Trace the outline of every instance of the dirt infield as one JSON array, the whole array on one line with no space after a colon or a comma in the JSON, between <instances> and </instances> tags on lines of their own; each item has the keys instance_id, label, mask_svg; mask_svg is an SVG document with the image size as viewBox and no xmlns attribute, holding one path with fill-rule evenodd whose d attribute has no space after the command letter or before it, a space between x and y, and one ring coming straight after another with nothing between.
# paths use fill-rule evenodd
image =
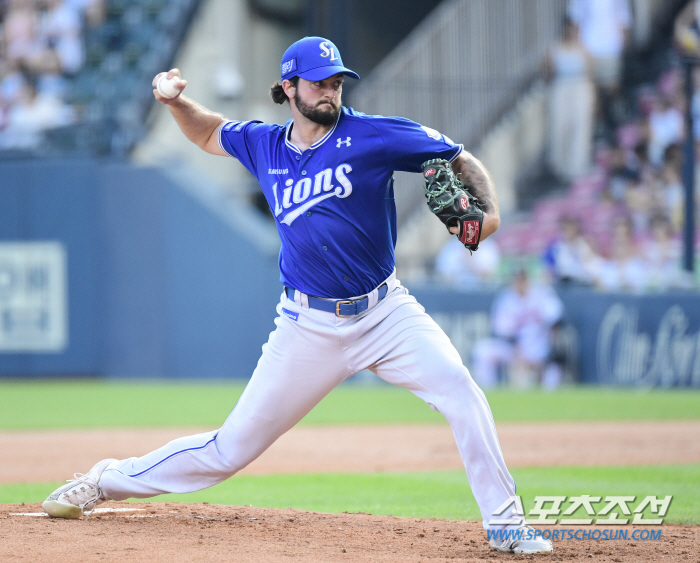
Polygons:
<instances>
[{"instance_id":1,"label":"dirt infield","mask_svg":"<svg viewBox=\"0 0 700 563\"><path fill-rule=\"evenodd\" d=\"M478 523L423 519L403 519L362 514L329 514L244 507L158 503L135 506L122 503L110 503L111 507L130 509L124 512L104 512L79 520L58 520L37 516L9 515L13 513L40 512L40 504L0 505L0 559L13 562L64 561L151 563L162 561L169 563L212 562L262 563L293 562L333 563L345 561L356 563L374 562L403 563L449 561L468 562L485 561L600 561L623 562L652 561L697 563L700 559L697 548L700 543L700 527L662 526L660 539L653 541L618 540L614 541L555 541L553 555L522 556L492 552L488 547L483 529ZM632 527L627 527L631 538Z\"/></svg>"},{"instance_id":2,"label":"dirt infield","mask_svg":"<svg viewBox=\"0 0 700 563\"><path fill-rule=\"evenodd\" d=\"M416 425L414 426L296 427L282 437L257 460L240 473L246 474L324 472L363 472L459 469L462 465L449 425ZM538 424L498 424L499 438L509 467L576 465L580 466L691 463L700 462L700 421L671 421L665 422L577 423ZM86 472L97 460L112 457L120 459L144 454L175 438L203 430L202 429L134 430L79 430L43 432L17 431L0 433L0 483L56 481L68 478L76 471Z\"/></svg>"}]
</instances>

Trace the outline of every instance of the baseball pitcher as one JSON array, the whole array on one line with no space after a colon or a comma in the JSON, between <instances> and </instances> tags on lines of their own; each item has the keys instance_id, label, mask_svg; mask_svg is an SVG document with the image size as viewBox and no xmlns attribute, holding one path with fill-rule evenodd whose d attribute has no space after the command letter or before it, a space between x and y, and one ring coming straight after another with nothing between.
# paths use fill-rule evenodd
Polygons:
<instances>
[{"instance_id":1,"label":"baseball pitcher","mask_svg":"<svg viewBox=\"0 0 700 563\"><path fill-rule=\"evenodd\" d=\"M451 427L486 528L528 529L519 514L500 514L511 523L491 525L492 514L515 494L515 484L505 465L489 405L446 335L400 283L395 271L396 216L393 171L421 172L428 206L471 251L499 227L500 219L495 187L483 164L440 132L403 118L366 115L341 105L345 77L360 78L343 64L338 48L322 37L305 37L289 47L281 60L281 80L270 89L273 102L290 105L291 119L283 125L225 119L182 94L187 84L176 68L153 78L155 99L166 105L186 137L209 154L236 158L257 178L274 217L281 241L279 268L283 287L273 331L243 395L219 430L181 438L141 457L103 461L50 495L43 505L50 517L77 518L92 511L101 502L199 490L217 484L243 469L307 414L334 387L357 372L368 369L387 382L405 387L445 416ZM526 553L551 552L551 542L526 533L522 539L491 541L493 549Z\"/></svg>"}]
</instances>

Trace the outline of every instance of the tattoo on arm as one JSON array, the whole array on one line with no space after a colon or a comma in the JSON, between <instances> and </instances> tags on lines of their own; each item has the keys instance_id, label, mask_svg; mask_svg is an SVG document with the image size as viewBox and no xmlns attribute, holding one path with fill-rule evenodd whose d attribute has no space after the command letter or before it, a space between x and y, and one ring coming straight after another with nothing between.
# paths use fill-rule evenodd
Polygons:
<instances>
[{"instance_id":1,"label":"tattoo on arm","mask_svg":"<svg viewBox=\"0 0 700 563\"><path fill-rule=\"evenodd\" d=\"M453 171L458 174L460 180L473 196L477 198L479 205L485 213L492 215L499 216L499 211L498 200L493 179L482 163L470 153L464 150L453 163Z\"/></svg>"}]
</instances>

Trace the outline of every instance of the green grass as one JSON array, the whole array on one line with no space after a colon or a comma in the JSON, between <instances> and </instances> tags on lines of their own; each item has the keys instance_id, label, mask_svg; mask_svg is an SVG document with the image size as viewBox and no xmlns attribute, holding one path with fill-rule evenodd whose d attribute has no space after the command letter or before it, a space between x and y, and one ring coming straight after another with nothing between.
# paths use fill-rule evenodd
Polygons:
<instances>
[{"instance_id":1,"label":"green grass","mask_svg":"<svg viewBox=\"0 0 700 563\"><path fill-rule=\"evenodd\" d=\"M236 403L243 389L243 383L114 382L89 380L85 381L0 381L0 429L151 427L194 426L215 427L221 424ZM700 391L687 389L649 391L588 387L562 389L556 392L498 390L487 394L496 421L582 421L700 419ZM443 417L430 409L406 390L388 385L365 386L341 385L328 396L303 420L302 424L345 424L444 423Z\"/></svg>"},{"instance_id":2,"label":"green grass","mask_svg":"<svg viewBox=\"0 0 700 563\"><path fill-rule=\"evenodd\" d=\"M366 512L374 514L407 517L479 520L480 515L463 471L441 472L358 474L309 474L250 476L238 476L209 489L184 495L164 495L153 500L168 502L207 502L213 504L248 505L277 508L293 508L323 512ZM675 496L665 519L665 523L700 524L700 464L638 467L552 468L528 468L512 470L527 513L531 509L535 495L634 495L638 500L629 505L632 510L644 496L654 495L660 498L669 494ZM0 503L39 502L61 483L0 485ZM603 501L594 506L598 511L605 505Z\"/></svg>"}]
</instances>

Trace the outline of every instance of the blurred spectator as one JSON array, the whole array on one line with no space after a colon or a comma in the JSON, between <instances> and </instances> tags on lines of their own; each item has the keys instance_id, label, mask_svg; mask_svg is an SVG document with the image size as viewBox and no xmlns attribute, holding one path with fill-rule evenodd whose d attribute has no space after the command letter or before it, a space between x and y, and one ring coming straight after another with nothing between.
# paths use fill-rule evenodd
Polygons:
<instances>
[{"instance_id":1,"label":"blurred spectator","mask_svg":"<svg viewBox=\"0 0 700 563\"><path fill-rule=\"evenodd\" d=\"M684 134L684 121L681 112L673 106L669 98L664 96L659 96L649 116L649 160L652 165L657 168L662 165L664 153L667 147L672 144L682 142Z\"/></svg>"},{"instance_id":2,"label":"blurred spectator","mask_svg":"<svg viewBox=\"0 0 700 563\"><path fill-rule=\"evenodd\" d=\"M634 149L634 166L636 171L637 169L641 181L650 181L653 176L654 172L648 157L648 144L642 140Z\"/></svg>"},{"instance_id":3,"label":"blurred spectator","mask_svg":"<svg viewBox=\"0 0 700 563\"><path fill-rule=\"evenodd\" d=\"M593 282L593 274L596 270L597 264L600 259L593 250L590 244L582 235L580 220L575 217L564 217L561 222L561 237L554 241L547 249L545 255L545 262L550 272L552 279L561 284L575 284L588 285Z\"/></svg>"},{"instance_id":4,"label":"blurred spectator","mask_svg":"<svg viewBox=\"0 0 700 563\"><path fill-rule=\"evenodd\" d=\"M106 0L66 0L66 4L75 9L79 12L86 22L88 26L92 28L96 27L104 22L106 17Z\"/></svg>"},{"instance_id":5,"label":"blurred spectator","mask_svg":"<svg viewBox=\"0 0 700 563\"><path fill-rule=\"evenodd\" d=\"M551 80L549 95L549 161L552 171L561 178L570 180L580 176L589 169L591 160L591 147L595 93L591 79L592 61L580 40L577 26L568 18L564 22L563 40L556 44L547 55L545 70L547 78Z\"/></svg>"},{"instance_id":6,"label":"blurred spectator","mask_svg":"<svg viewBox=\"0 0 700 563\"><path fill-rule=\"evenodd\" d=\"M497 244L492 237L480 242L479 249L471 254L456 237L450 237L450 241L442 249L436 260L436 271L442 281L463 288L477 288L497 282L500 263L500 252Z\"/></svg>"},{"instance_id":7,"label":"blurred spectator","mask_svg":"<svg viewBox=\"0 0 700 563\"><path fill-rule=\"evenodd\" d=\"M4 57L11 65L35 57L41 48L36 33L38 25L38 15L31 0L10 0L7 7L7 11L4 19L2 33Z\"/></svg>"},{"instance_id":8,"label":"blurred spectator","mask_svg":"<svg viewBox=\"0 0 700 563\"><path fill-rule=\"evenodd\" d=\"M628 0L570 0L568 12L572 20L578 25L583 43L595 61L594 68L595 80L598 86L599 108L607 136L611 136L620 119L619 85L621 73L622 55L627 43L632 22L631 12Z\"/></svg>"},{"instance_id":9,"label":"blurred spectator","mask_svg":"<svg viewBox=\"0 0 700 563\"><path fill-rule=\"evenodd\" d=\"M571 0L568 12L574 23L578 25L583 43L595 60L595 73L596 81L601 87L612 90L617 89L619 83L621 66L621 57L628 39L629 31L632 22L631 13L628 0Z\"/></svg>"},{"instance_id":10,"label":"blurred spectator","mask_svg":"<svg viewBox=\"0 0 700 563\"><path fill-rule=\"evenodd\" d=\"M682 147L678 144L672 144L667 147L664 153L663 164L657 184L656 199L656 210L670 219L675 231L678 232L682 228L684 220L685 195L682 179Z\"/></svg>"},{"instance_id":11,"label":"blurred spectator","mask_svg":"<svg viewBox=\"0 0 700 563\"><path fill-rule=\"evenodd\" d=\"M675 44L684 54L698 56L700 55L700 29L697 24L700 20L700 3L696 0L690 0L685 6L678 15L674 23L673 39Z\"/></svg>"},{"instance_id":12,"label":"blurred spectator","mask_svg":"<svg viewBox=\"0 0 700 563\"><path fill-rule=\"evenodd\" d=\"M47 49L55 51L60 67L60 71L67 74L75 74L81 67L84 61L84 53L82 41L82 27L81 16L77 8L62 0L45 0L48 9L42 20L42 35Z\"/></svg>"},{"instance_id":13,"label":"blurred spectator","mask_svg":"<svg viewBox=\"0 0 700 563\"><path fill-rule=\"evenodd\" d=\"M492 337L476 343L473 354L474 376L482 388L494 387L499 381L499 368L508 367L507 374L508 382L518 387L527 386L539 380L545 388L556 388L561 382L562 367L559 362L550 361L551 343L551 330L562 317L563 304L552 288L546 285L535 286L531 285L527 274L523 269L515 273L511 285L496 296L492 309L491 319Z\"/></svg>"},{"instance_id":14,"label":"blurred spectator","mask_svg":"<svg viewBox=\"0 0 700 563\"><path fill-rule=\"evenodd\" d=\"M651 222L651 239L645 246L643 252L643 258L647 269L648 285L650 289L663 291L672 288L688 288L688 281L685 273L681 268L681 247L679 241L673 238L673 228L668 218L662 215L656 215Z\"/></svg>"},{"instance_id":15,"label":"blurred spectator","mask_svg":"<svg viewBox=\"0 0 700 563\"><path fill-rule=\"evenodd\" d=\"M66 77L77 73L83 65L85 57L82 35L84 18L90 10L104 14L104 0L8 0L5 5L4 18L0 20L0 148L13 148L32 149L40 146L43 130L72 123L75 117L74 110L62 102L62 98L66 87Z\"/></svg>"},{"instance_id":16,"label":"blurred spectator","mask_svg":"<svg viewBox=\"0 0 700 563\"><path fill-rule=\"evenodd\" d=\"M642 182L640 183L631 183L627 185L626 190L623 194L624 200L632 225L632 230L633 236L643 235L648 232L651 215L654 207L653 188L650 184Z\"/></svg>"},{"instance_id":17,"label":"blurred spectator","mask_svg":"<svg viewBox=\"0 0 700 563\"><path fill-rule=\"evenodd\" d=\"M611 147L610 154L610 160L608 173L610 193L614 200L619 202L625 200L625 194L631 185L639 183L643 180L643 175L651 177L651 170L646 166L647 162L646 149L644 150L643 159L640 159L636 150L626 149L620 146Z\"/></svg>"},{"instance_id":18,"label":"blurred spectator","mask_svg":"<svg viewBox=\"0 0 700 563\"><path fill-rule=\"evenodd\" d=\"M46 73L58 74L61 70L60 60L49 37L44 31L41 18L35 3L30 0L11 0L3 27L5 39L4 44L4 56L10 69L15 70L23 68L35 74Z\"/></svg>"},{"instance_id":19,"label":"blurred spectator","mask_svg":"<svg viewBox=\"0 0 700 563\"><path fill-rule=\"evenodd\" d=\"M610 258L601 261L594 275L595 282L598 287L607 291L630 291L638 293L642 292L647 285L648 278L645 265L640 255L633 237L633 226L632 219L628 216L618 216L613 221L613 227Z\"/></svg>"},{"instance_id":20,"label":"blurred spectator","mask_svg":"<svg viewBox=\"0 0 700 563\"><path fill-rule=\"evenodd\" d=\"M7 117L7 125L0 133L0 148L36 149L40 146L42 132L47 129L69 124L74 121L74 110L52 94L38 94L35 80L29 79L25 82L18 100L9 110Z\"/></svg>"}]
</instances>

